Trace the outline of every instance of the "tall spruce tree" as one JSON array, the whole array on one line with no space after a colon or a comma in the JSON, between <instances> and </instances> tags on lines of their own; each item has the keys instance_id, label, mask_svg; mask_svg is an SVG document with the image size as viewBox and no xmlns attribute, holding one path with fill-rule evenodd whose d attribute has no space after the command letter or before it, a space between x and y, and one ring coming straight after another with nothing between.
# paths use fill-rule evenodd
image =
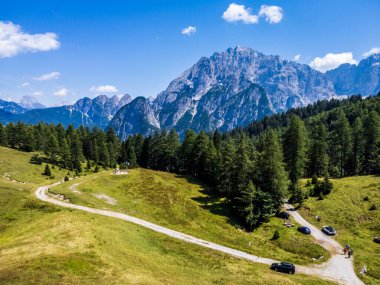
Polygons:
<instances>
[{"instance_id":1,"label":"tall spruce tree","mask_svg":"<svg viewBox=\"0 0 380 285\"><path fill-rule=\"evenodd\" d=\"M376 111L371 111L366 117L364 125L365 125L364 133L365 135L364 158L363 166L365 174L376 174L380 173L380 118Z\"/></svg>"},{"instance_id":2,"label":"tall spruce tree","mask_svg":"<svg viewBox=\"0 0 380 285\"><path fill-rule=\"evenodd\" d=\"M305 126L303 122L298 116L294 115L291 119L289 126L286 131L284 135L283 143L284 157L286 165L287 170L289 173L289 177L292 184L295 185L299 179L304 176L305 167L307 159L307 132Z\"/></svg>"},{"instance_id":3,"label":"tall spruce tree","mask_svg":"<svg viewBox=\"0 0 380 285\"><path fill-rule=\"evenodd\" d=\"M258 145L258 151L259 151L255 178L256 182L255 184L259 187L261 191L270 195L274 211L282 205L283 201L287 194L288 184L288 177L284 167L282 152L277 134L272 129L260 137Z\"/></svg>"},{"instance_id":4,"label":"tall spruce tree","mask_svg":"<svg viewBox=\"0 0 380 285\"><path fill-rule=\"evenodd\" d=\"M322 123L318 123L313 129L311 133L311 139L309 152L308 167L308 174L311 178L313 175L317 175L319 177L325 176L328 172L329 157L328 156L328 132L326 126Z\"/></svg>"},{"instance_id":5,"label":"tall spruce tree","mask_svg":"<svg viewBox=\"0 0 380 285\"><path fill-rule=\"evenodd\" d=\"M352 130L352 152L350 161L351 169L351 173L354 175L360 175L363 171L364 149L365 140L364 135L363 125L361 120L359 116L355 120Z\"/></svg>"}]
</instances>

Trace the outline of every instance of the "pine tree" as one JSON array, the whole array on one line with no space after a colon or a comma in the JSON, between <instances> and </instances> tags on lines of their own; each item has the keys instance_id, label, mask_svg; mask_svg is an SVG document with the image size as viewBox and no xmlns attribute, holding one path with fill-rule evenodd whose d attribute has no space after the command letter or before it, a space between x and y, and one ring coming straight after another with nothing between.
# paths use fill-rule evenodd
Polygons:
<instances>
[{"instance_id":1,"label":"pine tree","mask_svg":"<svg viewBox=\"0 0 380 285\"><path fill-rule=\"evenodd\" d=\"M7 146L8 144L6 131L3 125L3 124L0 123L0 145L3 146Z\"/></svg>"},{"instance_id":2,"label":"pine tree","mask_svg":"<svg viewBox=\"0 0 380 285\"><path fill-rule=\"evenodd\" d=\"M71 154L72 164L73 168L77 170L78 172L82 172L82 168L81 163L83 159L82 144L80 140L78 135L75 135L72 140L71 145Z\"/></svg>"},{"instance_id":3,"label":"pine tree","mask_svg":"<svg viewBox=\"0 0 380 285\"><path fill-rule=\"evenodd\" d=\"M305 126L303 122L299 117L294 115L292 116L290 124L285 133L283 142L284 156L291 183L295 185L299 179L303 177L307 158L306 154L307 150L307 134Z\"/></svg>"},{"instance_id":4,"label":"pine tree","mask_svg":"<svg viewBox=\"0 0 380 285\"><path fill-rule=\"evenodd\" d=\"M219 192L226 196L230 200L232 199L235 185L232 177L234 166L234 161L236 154L236 149L232 140L229 136L222 144L218 161L218 171L217 175L218 181L218 185L217 187Z\"/></svg>"},{"instance_id":5,"label":"pine tree","mask_svg":"<svg viewBox=\"0 0 380 285\"><path fill-rule=\"evenodd\" d=\"M55 135L51 134L49 137L45 151L46 154L50 156L51 161L53 162L55 161L55 157L59 152L59 148L58 141Z\"/></svg>"},{"instance_id":6,"label":"pine tree","mask_svg":"<svg viewBox=\"0 0 380 285\"><path fill-rule=\"evenodd\" d=\"M50 168L48 164L46 164L43 174L43 175L50 176L51 176L51 172Z\"/></svg>"},{"instance_id":7,"label":"pine tree","mask_svg":"<svg viewBox=\"0 0 380 285\"><path fill-rule=\"evenodd\" d=\"M194 143L192 151L192 159L193 163L192 168L192 174L196 177L200 177L201 179L206 177L205 168L208 162L207 159L207 154L209 142L209 138L204 131L201 131L198 135Z\"/></svg>"},{"instance_id":8,"label":"pine tree","mask_svg":"<svg viewBox=\"0 0 380 285\"><path fill-rule=\"evenodd\" d=\"M69 146L65 138L64 138L62 142L62 145L60 149L60 154L62 162L63 167L71 167L71 154Z\"/></svg>"},{"instance_id":9,"label":"pine tree","mask_svg":"<svg viewBox=\"0 0 380 285\"><path fill-rule=\"evenodd\" d=\"M258 145L259 156L258 154L256 179L257 183L255 183L257 187L259 187L261 191L270 195L272 205L274 206L273 210L275 210L281 206L285 197L286 197L288 184L287 174L284 168L282 153L277 135L272 129L269 132L261 136Z\"/></svg>"},{"instance_id":10,"label":"pine tree","mask_svg":"<svg viewBox=\"0 0 380 285\"><path fill-rule=\"evenodd\" d=\"M362 173L362 166L364 158L364 147L365 141L362 121L361 120L359 116L355 121L353 126L352 135L352 152L350 161L351 163L351 171L353 175L358 175Z\"/></svg>"},{"instance_id":11,"label":"pine tree","mask_svg":"<svg viewBox=\"0 0 380 285\"><path fill-rule=\"evenodd\" d=\"M132 140L132 139L131 135L127 140L125 146L126 161L124 161L124 163L128 162L130 168L133 168L138 166L137 163L137 159L134 148L134 144Z\"/></svg>"},{"instance_id":12,"label":"pine tree","mask_svg":"<svg viewBox=\"0 0 380 285\"><path fill-rule=\"evenodd\" d=\"M168 138L167 136L166 150L166 154L168 157L167 159L168 163L168 171L173 172L178 171L179 167L179 157L178 159L180 144L179 137L176 131L174 129L169 132Z\"/></svg>"},{"instance_id":13,"label":"pine tree","mask_svg":"<svg viewBox=\"0 0 380 285\"><path fill-rule=\"evenodd\" d=\"M180 164L183 172L187 173L191 173L192 169L192 164L193 160L192 153L196 136L195 132L189 129L186 133L185 137L180 149Z\"/></svg>"},{"instance_id":14,"label":"pine tree","mask_svg":"<svg viewBox=\"0 0 380 285\"><path fill-rule=\"evenodd\" d=\"M328 173L328 166L329 162L328 153L328 133L327 129L324 124L318 123L314 129L311 136L311 143L309 152L309 156L308 173L310 177L315 175L321 177Z\"/></svg>"},{"instance_id":15,"label":"pine tree","mask_svg":"<svg viewBox=\"0 0 380 285\"><path fill-rule=\"evenodd\" d=\"M331 140L330 144L331 148L330 150L331 164L331 172L335 174L334 168L338 171L338 175L342 177L346 175L349 171L349 160L351 152L352 147L352 143L351 130L349 123L343 111L339 111L337 114L337 119L333 122L332 127Z\"/></svg>"},{"instance_id":16,"label":"pine tree","mask_svg":"<svg viewBox=\"0 0 380 285\"><path fill-rule=\"evenodd\" d=\"M376 174L380 173L380 119L378 114L374 110L367 115L364 123L365 127L364 132L365 136L364 155L364 159L363 166L365 174Z\"/></svg>"}]
</instances>

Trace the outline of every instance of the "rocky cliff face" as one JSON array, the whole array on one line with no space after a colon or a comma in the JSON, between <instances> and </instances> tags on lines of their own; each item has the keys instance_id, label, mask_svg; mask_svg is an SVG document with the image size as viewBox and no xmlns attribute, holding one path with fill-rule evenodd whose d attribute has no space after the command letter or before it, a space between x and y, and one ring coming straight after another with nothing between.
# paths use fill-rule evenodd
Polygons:
<instances>
[{"instance_id":1,"label":"rocky cliff face","mask_svg":"<svg viewBox=\"0 0 380 285\"><path fill-rule=\"evenodd\" d=\"M160 125L154 113L154 112L147 99L143 97L138 97L130 103L126 105L119 110L111 121L110 125L116 132L121 139L126 139L129 134L133 134L140 133L144 135L149 135L155 131L160 129Z\"/></svg>"},{"instance_id":2,"label":"rocky cliff face","mask_svg":"<svg viewBox=\"0 0 380 285\"><path fill-rule=\"evenodd\" d=\"M153 107L162 127L169 129L174 128L181 133L188 127L198 131L202 129L212 130L217 128L221 130L229 130L235 127L243 125L250 121L259 119L266 115L286 110L293 107L303 106L319 100L332 98L335 94L334 87L325 75L305 65L282 59L278 56L266 55L252 49L236 47L230 48L223 52L215 53L209 58L203 57L192 67L186 71L179 77L171 82L166 90L159 94L153 102Z\"/></svg>"},{"instance_id":3,"label":"rocky cliff face","mask_svg":"<svg viewBox=\"0 0 380 285\"><path fill-rule=\"evenodd\" d=\"M109 124L113 117L120 108L131 101L131 96L127 94L122 97L114 96L110 98L105 95L100 95L93 99L86 97L77 101L72 107L77 110L88 116L92 123L100 128L105 129Z\"/></svg>"},{"instance_id":4,"label":"rocky cliff face","mask_svg":"<svg viewBox=\"0 0 380 285\"><path fill-rule=\"evenodd\" d=\"M375 54L360 61L358 65L346 64L342 64L337 68L333 70L326 72L327 77L334 85L337 94L342 95L349 95L360 94L364 96L371 95L376 95L380 90L380 54Z\"/></svg>"}]
</instances>

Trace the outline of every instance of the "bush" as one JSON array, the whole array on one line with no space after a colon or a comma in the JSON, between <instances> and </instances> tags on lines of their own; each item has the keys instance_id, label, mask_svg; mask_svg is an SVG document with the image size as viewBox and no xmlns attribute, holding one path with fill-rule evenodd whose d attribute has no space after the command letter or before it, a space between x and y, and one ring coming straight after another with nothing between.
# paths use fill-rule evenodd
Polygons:
<instances>
[{"instance_id":1,"label":"bush","mask_svg":"<svg viewBox=\"0 0 380 285\"><path fill-rule=\"evenodd\" d=\"M30 163L34 164L41 165L43 161L43 158L36 154L37 155L33 155L30 160Z\"/></svg>"},{"instance_id":2,"label":"bush","mask_svg":"<svg viewBox=\"0 0 380 285\"><path fill-rule=\"evenodd\" d=\"M51 176L51 172L50 168L48 164L46 164L43 174L43 175L50 176Z\"/></svg>"},{"instance_id":3,"label":"bush","mask_svg":"<svg viewBox=\"0 0 380 285\"><path fill-rule=\"evenodd\" d=\"M67 181L69 181L69 180L68 176L65 176L64 179L65 183Z\"/></svg>"},{"instance_id":4,"label":"bush","mask_svg":"<svg viewBox=\"0 0 380 285\"><path fill-rule=\"evenodd\" d=\"M275 240L279 239L280 235L278 231L279 230L275 230L275 231L271 240Z\"/></svg>"},{"instance_id":5,"label":"bush","mask_svg":"<svg viewBox=\"0 0 380 285\"><path fill-rule=\"evenodd\" d=\"M372 204L369 209L371 211L377 210L377 206L374 204Z\"/></svg>"},{"instance_id":6,"label":"bush","mask_svg":"<svg viewBox=\"0 0 380 285\"><path fill-rule=\"evenodd\" d=\"M369 201L369 197L367 196L366 195L363 199L363 201Z\"/></svg>"},{"instance_id":7,"label":"bush","mask_svg":"<svg viewBox=\"0 0 380 285\"><path fill-rule=\"evenodd\" d=\"M322 192L320 192L318 199L319 200L324 200L324 196Z\"/></svg>"},{"instance_id":8,"label":"bush","mask_svg":"<svg viewBox=\"0 0 380 285\"><path fill-rule=\"evenodd\" d=\"M99 171L100 170L98 165L97 164L94 170L94 173L98 173Z\"/></svg>"}]
</instances>

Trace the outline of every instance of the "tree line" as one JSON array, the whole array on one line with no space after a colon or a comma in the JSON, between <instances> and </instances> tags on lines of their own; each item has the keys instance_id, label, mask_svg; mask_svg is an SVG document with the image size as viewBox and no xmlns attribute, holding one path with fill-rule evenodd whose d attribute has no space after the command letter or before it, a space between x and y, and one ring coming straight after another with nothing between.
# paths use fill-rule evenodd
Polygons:
<instances>
[{"instance_id":1,"label":"tree line","mask_svg":"<svg viewBox=\"0 0 380 285\"><path fill-rule=\"evenodd\" d=\"M286 198L291 197L293 202L302 203L305 194L300 190L299 179L306 177L313 177L313 190L310 195L327 195L331 190L331 184L327 178L357 175L380 174L380 96L363 99L359 95L343 100L322 101L307 107L296 109L255 122L246 128L242 128L223 134L218 131L212 133L187 131L182 142L175 130L158 132L145 137L140 134L132 135L122 142L118 138L111 127L105 132L97 128L92 129L81 127L75 130L71 125L66 129L61 125L47 125L40 123L34 126L21 123L0 125L0 145L26 150L43 152L48 161L61 167L81 172L83 167L125 167L127 162L130 167L140 167L188 175L206 183L227 199L230 205L248 229L253 229L273 216ZM315 177L325 177L321 182Z\"/></svg>"}]
</instances>

